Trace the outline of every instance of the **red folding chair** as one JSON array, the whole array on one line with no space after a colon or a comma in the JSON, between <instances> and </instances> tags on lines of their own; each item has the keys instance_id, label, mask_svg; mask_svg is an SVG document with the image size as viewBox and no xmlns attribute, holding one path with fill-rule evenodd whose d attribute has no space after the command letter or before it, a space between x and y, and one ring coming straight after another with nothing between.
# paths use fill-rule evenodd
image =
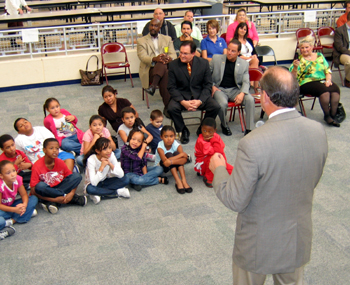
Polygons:
<instances>
[{"instance_id":1,"label":"red folding chair","mask_svg":"<svg viewBox=\"0 0 350 285\"><path fill-rule=\"evenodd\" d=\"M296 48L295 51L296 53L299 47L299 43L300 39L304 38L309 35L311 35L315 40L315 45L313 51L321 51L323 54L323 48L320 44L319 46L319 42L316 36L316 35L312 29L308 28L301 28L296 31L297 46L296 44Z\"/></svg>"},{"instance_id":2,"label":"red folding chair","mask_svg":"<svg viewBox=\"0 0 350 285\"><path fill-rule=\"evenodd\" d=\"M107 73L106 69L115 69L124 68L124 72L120 72L108 73L111 74L117 74L124 73L125 75L125 80L123 81L126 81L126 69L128 68L129 73L132 87L134 87L130 70L130 65L128 61L127 54L124 45L120 43L116 42L113 43L107 43L102 46L101 49L102 66L104 75L105 75L107 85L108 83ZM117 56L118 53L124 53L124 61L121 60L120 56Z\"/></svg>"},{"instance_id":3,"label":"red folding chair","mask_svg":"<svg viewBox=\"0 0 350 285\"><path fill-rule=\"evenodd\" d=\"M249 68L249 73L250 81L258 81L259 83L259 88L257 89L260 89L260 81L263 75L263 72L259 69L253 68ZM252 95L254 97L255 101L255 107L261 107L261 98L260 100L261 90L254 89L254 93L250 95ZM264 112L261 108L261 113L260 118L262 119L264 115Z\"/></svg>"}]
</instances>

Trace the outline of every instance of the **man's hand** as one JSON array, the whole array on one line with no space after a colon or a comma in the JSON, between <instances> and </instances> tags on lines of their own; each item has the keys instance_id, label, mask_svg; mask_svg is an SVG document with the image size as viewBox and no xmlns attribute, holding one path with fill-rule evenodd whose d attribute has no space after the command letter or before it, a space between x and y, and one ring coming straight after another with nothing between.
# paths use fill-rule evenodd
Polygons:
<instances>
[{"instance_id":1,"label":"man's hand","mask_svg":"<svg viewBox=\"0 0 350 285\"><path fill-rule=\"evenodd\" d=\"M214 84L212 87L212 97L216 91L220 91L219 87L218 89Z\"/></svg>"},{"instance_id":2,"label":"man's hand","mask_svg":"<svg viewBox=\"0 0 350 285\"><path fill-rule=\"evenodd\" d=\"M241 104L243 101L245 94L242 92L240 93L236 96L234 100L235 104Z\"/></svg>"},{"instance_id":3,"label":"man's hand","mask_svg":"<svg viewBox=\"0 0 350 285\"><path fill-rule=\"evenodd\" d=\"M210 160L209 169L214 173L216 168L220 166L225 166L226 168L226 162L223 156L219 153L215 153L211 158Z\"/></svg>"},{"instance_id":4,"label":"man's hand","mask_svg":"<svg viewBox=\"0 0 350 285\"><path fill-rule=\"evenodd\" d=\"M186 110L191 111L193 107L192 106L190 102L191 101L183 100L179 102L181 103L180 104L186 108Z\"/></svg>"}]
</instances>

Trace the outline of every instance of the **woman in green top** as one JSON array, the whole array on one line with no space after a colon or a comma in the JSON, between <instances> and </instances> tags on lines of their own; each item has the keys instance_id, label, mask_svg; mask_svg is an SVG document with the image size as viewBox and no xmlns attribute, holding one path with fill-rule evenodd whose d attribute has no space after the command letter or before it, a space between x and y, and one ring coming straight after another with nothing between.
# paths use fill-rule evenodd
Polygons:
<instances>
[{"instance_id":1,"label":"woman in green top","mask_svg":"<svg viewBox=\"0 0 350 285\"><path fill-rule=\"evenodd\" d=\"M337 127L341 126L334 118L336 114L340 98L340 91L338 86L331 81L332 77L328 62L321 53L313 53L314 44L315 40L312 36L308 36L301 40L299 46L301 53L298 59L294 60L290 68L290 70L298 80L300 87L300 94L308 94L315 97L319 97L320 104L324 114L324 119L327 124Z\"/></svg>"}]
</instances>

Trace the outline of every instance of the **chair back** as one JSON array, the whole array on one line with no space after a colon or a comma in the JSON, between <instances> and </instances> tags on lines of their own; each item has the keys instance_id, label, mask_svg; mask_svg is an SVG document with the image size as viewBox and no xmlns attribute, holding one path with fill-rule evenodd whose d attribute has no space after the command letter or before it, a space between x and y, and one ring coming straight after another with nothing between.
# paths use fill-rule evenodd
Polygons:
<instances>
[{"instance_id":1,"label":"chair back","mask_svg":"<svg viewBox=\"0 0 350 285\"><path fill-rule=\"evenodd\" d=\"M115 42L113 43L108 43L104 44L101 48L101 53L102 63L103 65L106 60L105 61L105 57L107 54L118 53L124 53L125 57L125 62L129 62L128 61L126 50L123 44L121 43ZM108 59L110 58L109 56Z\"/></svg>"},{"instance_id":2,"label":"chair back","mask_svg":"<svg viewBox=\"0 0 350 285\"><path fill-rule=\"evenodd\" d=\"M273 56L274 58L275 65L277 65L277 62L274 50L269 46L256 46L255 49L257 53L258 56Z\"/></svg>"},{"instance_id":3,"label":"chair back","mask_svg":"<svg viewBox=\"0 0 350 285\"><path fill-rule=\"evenodd\" d=\"M223 33L223 35L222 33L220 37L224 39L226 42L226 33Z\"/></svg>"},{"instance_id":4,"label":"chair back","mask_svg":"<svg viewBox=\"0 0 350 285\"><path fill-rule=\"evenodd\" d=\"M309 28L301 28L296 31L296 33L297 45L296 50L298 49L300 41L307 36L310 35L315 39L314 49L312 50L322 50L323 53L323 51L322 46L321 46L318 38L313 30Z\"/></svg>"},{"instance_id":5,"label":"chair back","mask_svg":"<svg viewBox=\"0 0 350 285\"><path fill-rule=\"evenodd\" d=\"M254 68L249 68L249 73L250 81L260 81L263 75L263 73L260 69Z\"/></svg>"},{"instance_id":6,"label":"chair back","mask_svg":"<svg viewBox=\"0 0 350 285\"><path fill-rule=\"evenodd\" d=\"M320 44L325 47L329 47L330 48L333 46L335 30L331 27L321 27L319 28L318 28L317 32Z\"/></svg>"}]
</instances>

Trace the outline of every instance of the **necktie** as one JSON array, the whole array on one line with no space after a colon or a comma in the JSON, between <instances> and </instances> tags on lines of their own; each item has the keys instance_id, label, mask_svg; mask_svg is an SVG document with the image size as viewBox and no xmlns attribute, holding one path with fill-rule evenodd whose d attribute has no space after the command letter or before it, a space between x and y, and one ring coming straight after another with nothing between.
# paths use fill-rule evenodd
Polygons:
<instances>
[{"instance_id":1,"label":"necktie","mask_svg":"<svg viewBox=\"0 0 350 285\"><path fill-rule=\"evenodd\" d=\"M187 63L187 68L189 75L190 77L191 75L191 67L190 63Z\"/></svg>"}]
</instances>

